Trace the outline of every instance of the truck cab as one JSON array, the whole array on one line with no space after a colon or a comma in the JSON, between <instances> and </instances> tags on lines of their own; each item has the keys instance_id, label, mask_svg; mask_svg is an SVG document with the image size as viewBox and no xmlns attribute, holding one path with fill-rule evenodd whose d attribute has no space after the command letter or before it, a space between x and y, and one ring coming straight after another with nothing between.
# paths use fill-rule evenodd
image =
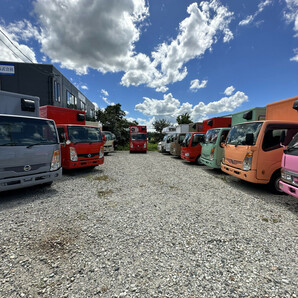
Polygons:
<instances>
[{"instance_id":1,"label":"truck cab","mask_svg":"<svg viewBox=\"0 0 298 298\"><path fill-rule=\"evenodd\" d=\"M215 168L221 168L221 162L224 155L224 149L221 143L225 142L227 136L231 128L215 128L217 129L212 129L208 131L205 138L204 143L202 143L202 151L200 159L200 162L210 167ZM263 120L265 119L266 111L266 107L254 107L256 108L249 109L239 112L232 114L232 125L236 125L238 123L248 122L252 121Z\"/></svg>"},{"instance_id":2,"label":"truck cab","mask_svg":"<svg viewBox=\"0 0 298 298\"><path fill-rule=\"evenodd\" d=\"M287 146L298 131L298 111L292 112L291 107L297 98L288 99L267 105L266 110L266 121L255 121L237 124L232 127L230 131L225 144L224 157L221 166L222 171L239 178L253 183L268 184L270 188L273 192L281 192L279 187L281 163L283 152L282 142L283 146Z\"/></svg>"},{"instance_id":3,"label":"truck cab","mask_svg":"<svg viewBox=\"0 0 298 298\"><path fill-rule=\"evenodd\" d=\"M53 120L39 118L39 98L27 95L12 93L10 92L0 91L0 191L4 191L42 184L50 185L55 180L61 178L62 174L60 146L56 127Z\"/></svg>"},{"instance_id":4,"label":"truck cab","mask_svg":"<svg viewBox=\"0 0 298 298\"><path fill-rule=\"evenodd\" d=\"M298 132L284 150L281 167L281 179L279 183L279 186L282 191L297 198L298 198ZM293 109L298 110L298 100L296 100L293 105Z\"/></svg>"},{"instance_id":5,"label":"truck cab","mask_svg":"<svg viewBox=\"0 0 298 298\"><path fill-rule=\"evenodd\" d=\"M115 140L116 139L114 134L109 131L102 131L102 135L106 137L106 140L104 146L104 154L107 155L111 152L114 152L115 148L114 144Z\"/></svg>"},{"instance_id":6,"label":"truck cab","mask_svg":"<svg viewBox=\"0 0 298 298\"><path fill-rule=\"evenodd\" d=\"M172 141L170 145L170 154L176 156L180 157L181 153L181 145L186 135L186 133L175 133L172 137Z\"/></svg>"},{"instance_id":7,"label":"truck cab","mask_svg":"<svg viewBox=\"0 0 298 298\"><path fill-rule=\"evenodd\" d=\"M147 153L147 127L145 126L130 126L129 129L129 147L130 153L135 152L140 152Z\"/></svg>"},{"instance_id":8,"label":"truck cab","mask_svg":"<svg viewBox=\"0 0 298 298\"><path fill-rule=\"evenodd\" d=\"M217 168L220 169L221 167L221 161L224 153L224 149L222 145L223 142L225 142L227 136L230 130L230 128L214 128L216 129L212 129L208 130L205 136L203 143L201 144L202 148L201 153L200 162L205 165L213 168Z\"/></svg>"},{"instance_id":9,"label":"truck cab","mask_svg":"<svg viewBox=\"0 0 298 298\"><path fill-rule=\"evenodd\" d=\"M231 117L215 117L203 121L203 131L201 132L194 132L186 134L186 135L185 139L181 145L181 158L188 161L197 163L197 165L200 161L201 151L202 148L201 143L203 143L205 133L210 129L220 127L229 127L231 124Z\"/></svg>"},{"instance_id":10,"label":"truck cab","mask_svg":"<svg viewBox=\"0 0 298 298\"><path fill-rule=\"evenodd\" d=\"M61 145L62 161L62 167L65 169L72 169L86 167L94 167L104 163L104 139L99 128L100 127L85 125L85 112L77 110L51 106L44 106L40 108L41 115L45 118L49 118L55 120Z\"/></svg>"}]
</instances>

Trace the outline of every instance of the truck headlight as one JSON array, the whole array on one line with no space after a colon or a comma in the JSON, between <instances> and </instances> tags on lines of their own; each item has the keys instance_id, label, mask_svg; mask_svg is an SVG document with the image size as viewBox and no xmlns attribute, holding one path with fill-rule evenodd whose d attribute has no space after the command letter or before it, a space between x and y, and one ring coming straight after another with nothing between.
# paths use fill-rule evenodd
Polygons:
<instances>
[{"instance_id":1,"label":"truck headlight","mask_svg":"<svg viewBox=\"0 0 298 298\"><path fill-rule=\"evenodd\" d=\"M99 152L99 158L103 158L104 156L104 148L102 145Z\"/></svg>"},{"instance_id":2,"label":"truck headlight","mask_svg":"<svg viewBox=\"0 0 298 298\"><path fill-rule=\"evenodd\" d=\"M281 169L281 177L282 179L287 181L292 182L292 175L287 171L283 169Z\"/></svg>"},{"instance_id":3,"label":"truck headlight","mask_svg":"<svg viewBox=\"0 0 298 298\"><path fill-rule=\"evenodd\" d=\"M214 156L215 148L212 148L211 151L209 158L210 160L214 160Z\"/></svg>"},{"instance_id":4,"label":"truck headlight","mask_svg":"<svg viewBox=\"0 0 298 298\"><path fill-rule=\"evenodd\" d=\"M50 171L54 171L59 169L61 165L60 160L60 150L55 150L57 151L54 151L52 158L51 164Z\"/></svg>"},{"instance_id":5,"label":"truck headlight","mask_svg":"<svg viewBox=\"0 0 298 298\"><path fill-rule=\"evenodd\" d=\"M223 157L221 161L222 164L225 164L225 158Z\"/></svg>"},{"instance_id":6,"label":"truck headlight","mask_svg":"<svg viewBox=\"0 0 298 298\"><path fill-rule=\"evenodd\" d=\"M74 147L69 147L70 151L70 160L73 161L77 161L78 159L78 157L76 151Z\"/></svg>"},{"instance_id":7,"label":"truck headlight","mask_svg":"<svg viewBox=\"0 0 298 298\"><path fill-rule=\"evenodd\" d=\"M253 156L253 152L248 152L245 157L243 163L243 167L241 168L245 171L247 171L251 170L251 165Z\"/></svg>"},{"instance_id":8,"label":"truck headlight","mask_svg":"<svg viewBox=\"0 0 298 298\"><path fill-rule=\"evenodd\" d=\"M130 147L133 148L133 143L132 144L131 142Z\"/></svg>"},{"instance_id":9,"label":"truck headlight","mask_svg":"<svg viewBox=\"0 0 298 298\"><path fill-rule=\"evenodd\" d=\"M146 142L145 144L144 142L144 148L148 147L147 146Z\"/></svg>"},{"instance_id":10,"label":"truck headlight","mask_svg":"<svg viewBox=\"0 0 298 298\"><path fill-rule=\"evenodd\" d=\"M188 157L189 157L190 154L189 153L185 153L185 156Z\"/></svg>"}]
</instances>

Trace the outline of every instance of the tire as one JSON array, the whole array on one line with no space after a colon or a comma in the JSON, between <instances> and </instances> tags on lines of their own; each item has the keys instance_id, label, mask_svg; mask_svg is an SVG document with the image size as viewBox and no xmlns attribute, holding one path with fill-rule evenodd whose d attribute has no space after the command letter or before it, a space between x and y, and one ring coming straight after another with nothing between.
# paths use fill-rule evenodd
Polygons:
<instances>
[{"instance_id":1,"label":"tire","mask_svg":"<svg viewBox=\"0 0 298 298\"><path fill-rule=\"evenodd\" d=\"M269 183L268 184L269 189L272 193L277 194L283 194L283 192L280 188L279 186L279 182L281 177L280 170L276 170L278 171L274 172L271 178Z\"/></svg>"},{"instance_id":2,"label":"tire","mask_svg":"<svg viewBox=\"0 0 298 298\"><path fill-rule=\"evenodd\" d=\"M47 182L43 184L43 186L48 187L50 187L53 183L53 181L49 181L51 182Z\"/></svg>"},{"instance_id":3,"label":"tire","mask_svg":"<svg viewBox=\"0 0 298 298\"><path fill-rule=\"evenodd\" d=\"M200 159L200 155L198 155L195 161L195 164L198 165L202 165L202 163L198 160Z\"/></svg>"}]
</instances>

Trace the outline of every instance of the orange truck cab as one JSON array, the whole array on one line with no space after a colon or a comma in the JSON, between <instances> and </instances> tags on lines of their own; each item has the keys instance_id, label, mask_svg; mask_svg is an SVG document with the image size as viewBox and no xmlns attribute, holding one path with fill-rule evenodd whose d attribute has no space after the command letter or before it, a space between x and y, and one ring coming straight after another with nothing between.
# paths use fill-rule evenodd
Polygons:
<instances>
[{"instance_id":1,"label":"orange truck cab","mask_svg":"<svg viewBox=\"0 0 298 298\"><path fill-rule=\"evenodd\" d=\"M202 130L201 132L193 132L187 133L184 140L181 145L181 158L187 161L194 162L198 164L201 153L201 144L204 140L204 136L205 134L209 129L221 127L229 127L231 124L231 117L215 117L203 121L203 125Z\"/></svg>"},{"instance_id":2,"label":"orange truck cab","mask_svg":"<svg viewBox=\"0 0 298 298\"><path fill-rule=\"evenodd\" d=\"M272 103L266 106L266 121L255 121L237 124L232 126L224 146L224 157L221 164L222 171L239 178L254 183L265 184L269 184L270 188L273 192L281 192L279 187L281 163L283 152L283 146L287 146L294 136L298 131L298 111L291 108L298 97L291 98Z\"/></svg>"},{"instance_id":3,"label":"orange truck cab","mask_svg":"<svg viewBox=\"0 0 298 298\"><path fill-rule=\"evenodd\" d=\"M99 128L100 127L85 125L85 112L83 111L51 106L42 106L40 109L40 115L44 118L53 119L56 124L61 145L62 167L65 169L72 169L86 167L94 167L104 163L104 139Z\"/></svg>"},{"instance_id":4,"label":"orange truck cab","mask_svg":"<svg viewBox=\"0 0 298 298\"><path fill-rule=\"evenodd\" d=\"M142 152L147 153L147 127L145 126L130 126L129 129L129 147L130 153L135 152Z\"/></svg>"}]
</instances>

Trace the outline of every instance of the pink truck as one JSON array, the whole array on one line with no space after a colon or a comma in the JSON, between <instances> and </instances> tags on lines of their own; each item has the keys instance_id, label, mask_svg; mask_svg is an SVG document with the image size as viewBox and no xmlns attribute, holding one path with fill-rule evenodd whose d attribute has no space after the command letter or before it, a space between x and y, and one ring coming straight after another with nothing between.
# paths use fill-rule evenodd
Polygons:
<instances>
[{"instance_id":1,"label":"pink truck","mask_svg":"<svg viewBox=\"0 0 298 298\"><path fill-rule=\"evenodd\" d=\"M284 150L284 153L282 159L281 179L279 183L279 186L282 191L297 198L298 198L298 132L292 140ZM298 100L294 102L293 109L297 110L298 115Z\"/></svg>"}]
</instances>

